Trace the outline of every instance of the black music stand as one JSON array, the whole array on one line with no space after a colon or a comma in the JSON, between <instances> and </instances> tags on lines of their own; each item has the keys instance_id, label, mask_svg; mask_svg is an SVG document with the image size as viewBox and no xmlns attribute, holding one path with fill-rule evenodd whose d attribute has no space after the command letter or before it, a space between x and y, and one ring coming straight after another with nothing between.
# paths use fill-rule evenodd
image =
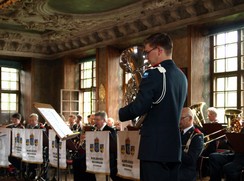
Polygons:
<instances>
[{"instance_id":1,"label":"black music stand","mask_svg":"<svg viewBox=\"0 0 244 181\"><path fill-rule=\"evenodd\" d=\"M235 153L239 153L244 154L244 143L243 145L244 138L244 134L238 133L226 133L226 136L228 141Z\"/></svg>"},{"instance_id":2,"label":"black music stand","mask_svg":"<svg viewBox=\"0 0 244 181\"><path fill-rule=\"evenodd\" d=\"M49 124L55 132L56 133L57 151L57 181L59 181L60 172L60 168L59 159L60 159L59 155L59 151L60 139L63 140L67 140L75 137L80 134L79 132L73 133L60 116L50 104L36 103L34 103L34 106L42 116Z\"/></svg>"},{"instance_id":3,"label":"black music stand","mask_svg":"<svg viewBox=\"0 0 244 181\"><path fill-rule=\"evenodd\" d=\"M209 138L211 139L215 139L224 135L226 131L222 125L218 123L205 123L204 125L203 123L203 128L204 134L205 136L210 135Z\"/></svg>"}]
</instances>

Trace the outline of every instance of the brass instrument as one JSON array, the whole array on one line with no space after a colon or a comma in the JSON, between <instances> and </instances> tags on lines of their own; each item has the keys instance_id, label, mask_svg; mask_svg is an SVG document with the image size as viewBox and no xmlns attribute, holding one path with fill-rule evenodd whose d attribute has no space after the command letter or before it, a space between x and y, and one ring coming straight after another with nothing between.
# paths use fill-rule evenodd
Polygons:
<instances>
[{"instance_id":1,"label":"brass instrument","mask_svg":"<svg viewBox=\"0 0 244 181\"><path fill-rule=\"evenodd\" d=\"M206 103L204 102L200 102L191 106L190 107L190 108L193 112L195 116L194 123L194 125L197 125L199 127L203 127L203 124L205 124L205 121L203 112L203 108Z\"/></svg>"},{"instance_id":2,"label":"brass instrument","mask_svg":"<svg viewBox=\"0 0 244 181\"><path fill-rule=\"evenodd\" d=\"M240 122L242 120L240 120L241 118L242 110L236 109L227 109L225 110L225 114L227 121L227 126L230 130L228 131L231 132L240 133L242 126Z\"/></svg>"},{"instance_id":3,"label":"brass instrument","mask_svg":"<svg viewBox=\"0 0 244 181\"><path fill-rule=\"evenodd\" d=\"M85 151L86 149L85 133L87 131L93 131L96 129L92 126L83 126L82 131L80 135L80 139L77 146L78 150L80 148Z\"/></svg>"},{"instance_id":4,"label":"brass instrument","mask_svg":"<svg viewBox=\"0 0 244 181\"><path fill-rule=\"evenodd\" d=\"M237 109L227 109L225 110L225 114L227 121L227 127L219 129L218 130L211 133L205 136L204 137L204 144L206 145L211 142L222 138L226 136L224 135L227 133L240 133L242 128L242 126L240 122L240 116L242 112L241 110ZM213 126L222 125L213 123L214 124L210 124ZM210 138L213 137L215 138Z\"/></svg>"},{"instance_id":5,"label":"brass instrument","mask_svg":"<svg viewBox=\"0 0 244 181\"><path fill-rule=\"evenodd\" d=\"M143 72L149 66L148 62L144 62L143 51L143 47L138 46L134 46L127 49L122 52L120 56L120 67L126 72L131 74L131 78L128 81L125 88L125 103L126 105L134 101L136 97ZM145 117L145 115L144 115L139 118L132 121L133 126L134 126L139 128Z\"/></svg>"}]
</instances>

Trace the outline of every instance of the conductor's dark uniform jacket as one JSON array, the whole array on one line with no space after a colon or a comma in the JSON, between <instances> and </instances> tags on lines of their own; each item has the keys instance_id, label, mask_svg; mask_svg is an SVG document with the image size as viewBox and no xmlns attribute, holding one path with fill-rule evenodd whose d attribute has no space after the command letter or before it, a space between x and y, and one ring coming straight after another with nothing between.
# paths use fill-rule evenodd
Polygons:
<instances>
[{"instance_id":1,"label":"conductor's dark uniform jacket","mask_svg":"<svg viewBox=\"0 0 244 181\"><path fill-rule=\"evenodd\" d=\"M163 75L156 66L155 67L144 72L136 98L133 102L124 107L119 110L119 119L122 121L130 120L147 113L147 115L140 130L141 138L139 150L139 159L147 161L168 162L177 162L181 161L181 142L179 128L179 122L183 106L186 99L187 89L187 79L183 73L175 64L172 60L165 60L160 63L160 66L166 70L165 79ZM162 94L163 85L164 79L166 82L166 92L161 102L157 104L152 103L156 102Z\"/></svg>"}]
</instances>

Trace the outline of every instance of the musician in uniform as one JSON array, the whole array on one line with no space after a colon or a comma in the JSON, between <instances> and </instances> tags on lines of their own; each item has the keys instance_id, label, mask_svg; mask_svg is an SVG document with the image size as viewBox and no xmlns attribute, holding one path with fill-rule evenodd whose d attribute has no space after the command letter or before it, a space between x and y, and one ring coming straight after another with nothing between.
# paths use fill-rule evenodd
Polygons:
<instances>
[{"instance_id":1,"label":"musician in uniform","mask_svg":"<svg viewBox=\"0 0 244 181\"><path fill-rule=\"evenodd\" d=\"M176 181L179 179L179 170L181 158L181 141L179 127L179 122L183 106L186 99L187 89L187 80L184 74L175 64L172 59L173 45L171 38L167 34L161 33L157 33L148 37L144 42L144 53L146 58L152 67L144 72L139 88L138 92L134 101L123 108L119 109L119 117L120 121L132 120L139 116L146 114L145 118L140 130L141 139L140 140L139 154L140 164L140 181L155 181L159 180Z\"/></svg>"},{"instance_id":2,"label":"musician in uniform","mask_svg":"<svg viewBox=\"0 0 244 181\"><path fill-rule=\"evenodd\" d=\"M76 119L77 119L76 115L70 114L72 115L69 115L68 119L69 127L71 130L72 131L76 131L77 129Z\"/></svg>"},{"instance_id":3,"label":"musician in uniform","mask_svg":"<svg viewBox=\"0 0 244 181\"><path fill-rule=\"evenodd\" d=\"M45 128L43 124L39 122L39 118L38 114L34 113L33 113L29 115L28 122L26 128L29 129L43 129ZM38 164L28 163L27 162L26 167L25 171L26 169L25 176L26 178L33 179L36 177L36 171ZM45 138L44 136L43 139Z\"/></svg>"},{"instance_id":4,"label":"musician in uniform","mask_svg":"<svg viewBox=\"0 0 244 181\"><path fill-rule=\"evenodd\" d=\"M120 177L117 176L118 169L117 168L117 135L115 129L112 128L106 124L107 116L106 112L102 111L95 113L95 119L94 117L96 127L96 131L109 131L109 147L110 165L110 178L114 181L125 181L130 179L124 179Z\"/></svg>"},{"instance_id":5,"label":"musician in uniform","mask_svg":"<svg viewBox=\"0 0 244 181\"><path fill-rule=\"evenodd\" d=\"M79 142L75 142L72 140L68 140L66 141L66 145L69 150L72 150L73 154L72 156L73 162L72 161L73 171L74 181L80 181L81 179L84 181L96 181L96 179L95 174L87 172L86 171L86 159L85 140L85 131L94 131L95 129L95 127L91 126L83 126L81 133L79 136Z\"/></svg>"},{"instance_id":6,"label":"musician in uniform","mask_svg":"<svg viewBox=\"0 0 244 181\"><path fill-rule=\"evenodd\" d=\"M21 114L17 113L15 113L11 116L11 121L13 122L5 127L8 128L19 128L23 129L25 128L21 123L21 116L22 118ZM10 156L8 158L9 162L17 169L16 172L21 172L22 163L20 158L15 157L10 154ZM11 152L12 150L12 138L11 139ZM11 136L12 137L12 133Z\"/></svg>"},{"instance_id":7,"label":"musician in uniform","mask_svg":"<svg viewBox=\"0 0 244 181\"><path fill-rule=\"evenodd\" d=\"M77 117L76 120L76 124L77 126L76 131L81 132L82 130L83 124L82 120L82 116L78 114L76 117Z\"/></svg>"},{"instance_id":8,"label":"musician in uniform","mask_svg":"<svg viewBox=\"0 0 244 181\"><path fill-rule=\"evenodd\" d=\"M39 117L36 113L32 113L32 115L31 113L28 119L28 122L26 128L29 129L43 129L44 127L44 125L43 124L39 122Z\"/></svg>"},{"instance_id":9,"label":"musician in uniform","mask_svg":"<svg viewBox=\"0 0 244 181\"><path fill-rule=\"evenodd\" d=\"M5 127L8 128L22 128L23 130L24 127L21 123L21 114L17 113L15 113L11 116L11 121L13 122Z\"/></svg>"},{"instance_id":10,"label":"musician in uniform","mask_svg":"<svg viewBox=\"0 0 244 181\"><path fill-rule=\"evenodd\" d=\"M186 107L184 107L181 114L180 125L181 133L182 149L182 162L180 168L180 181L195 181L197 176L196 171L197 165L197 161L202 151L204 143L203 135L200 130L194 127L193 124L193 120L194 116L190 108Z\"/></svg>"},{"instance_id":11,"label":"musician in uniform","mask_svg":"<svg viewBox=\"0 0 244 181\"><path fill-rule=\"evenodd\" d=\"M232 151L228 152L224 152L220 153L219 152L213 153L209 155L210 175L210 181L221 181L221 179L224 175L226 177L226 181L240 181L241 171L244 167L244 153L235 153ZM244 134L244 128L242 127L239 134Z\"/></svg>"}]
</instances>

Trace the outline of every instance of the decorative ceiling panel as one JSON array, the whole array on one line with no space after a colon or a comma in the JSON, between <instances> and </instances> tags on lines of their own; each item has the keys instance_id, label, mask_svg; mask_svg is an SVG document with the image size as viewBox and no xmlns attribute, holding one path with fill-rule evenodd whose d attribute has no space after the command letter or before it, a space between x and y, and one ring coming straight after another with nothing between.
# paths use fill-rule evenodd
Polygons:
<instances>
[{"instance_id":1,"label":"decorative ceiling panel","mask_svg":"<svg viewBox=\"0 0 244 181\"><path fill-rule=\"evenodd\" d=\"M0 55L23 56L51 59L80 52L86 52L101 46L112 45L123 47L129 44L134 44L135 41L148 34L158 31L171 31L194 24L206 23L210 23L219 19L230 19L234 22L233 17L238 17L238 21L243 20L244 4L244 0L140 0L105 0L101 1L97 0L4 0L0 1Z\"/></svg>"}]
</instances>

